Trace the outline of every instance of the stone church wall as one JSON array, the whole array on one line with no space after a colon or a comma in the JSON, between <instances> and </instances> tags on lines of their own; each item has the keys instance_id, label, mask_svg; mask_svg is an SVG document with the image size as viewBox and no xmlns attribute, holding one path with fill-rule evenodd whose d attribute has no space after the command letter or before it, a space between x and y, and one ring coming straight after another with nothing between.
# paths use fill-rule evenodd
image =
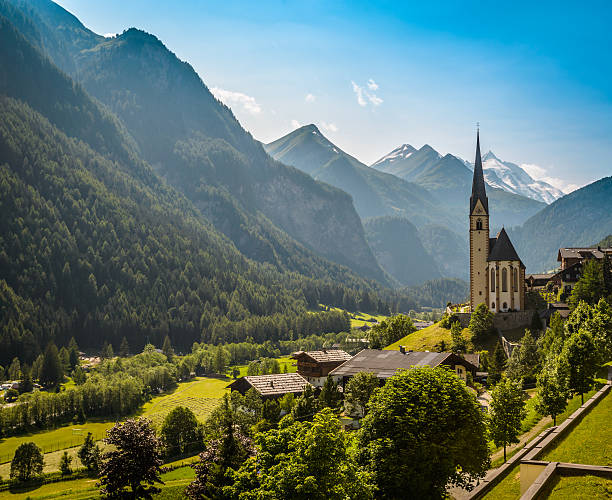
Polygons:
<instances>
[{"instance_id":1,"label":"stone church wall","mask_svg":"<svg viewBox=\"0 0 612 500\"><path fill-rule=\"evenodd\" d=\"M495 327L501 331L505 331L517 328L526 327L530 327L534 312L530 310L523 310L525 311L503 312L495 313L493 322ZM462 327L466 329L469 325L471 313L451 313L458 318Z\"/></svg>"}]
</instances>

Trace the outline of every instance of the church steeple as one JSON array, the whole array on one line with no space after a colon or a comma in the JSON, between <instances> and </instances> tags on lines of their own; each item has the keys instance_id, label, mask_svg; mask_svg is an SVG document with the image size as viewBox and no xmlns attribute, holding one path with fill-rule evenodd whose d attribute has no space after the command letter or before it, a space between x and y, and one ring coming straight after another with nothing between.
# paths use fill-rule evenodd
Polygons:
<instances>
[{"instance_id":1,"label":"church steeple","mask_svg":"<svg viewBox=\"0 0 612 500\"><path fill-rule=\"evenodd\" d=\"M477 132L477 139L475 163L474 170L472 190L470 201L470 214L472 214L478 200L480 200L484 208L486 214L488 214L488 198L487 198L481 158L479 138L479 129Z\"/></svg>"}]
</instances>

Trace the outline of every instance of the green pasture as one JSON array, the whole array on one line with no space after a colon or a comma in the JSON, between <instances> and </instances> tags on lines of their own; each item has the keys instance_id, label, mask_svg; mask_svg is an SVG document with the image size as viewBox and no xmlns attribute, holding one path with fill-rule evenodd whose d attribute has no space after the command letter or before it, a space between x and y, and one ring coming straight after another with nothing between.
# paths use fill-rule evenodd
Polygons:
<instances>
[{"instance_id":1,"label":"green pasture","mask_svg":"<svg viewBox=\"0 0 612 500\"><path fill-rule=\"evenodd\" d=\"M549 500L586 500L612 498L612 480L594 476L578 476L564 477L556 476L543 497Z\"/></svg>"},{"instance_id":2,"label":"green pasture","mask_svg":"<svg viewBox=\"0 0 612 500\"><path fill-rule=\"evenodd\" d=\"M297 369L296 361L288 356L281 356L283 357L276 358L280 364L281 373L283 373L286 365L287 368L287 373L296 373ZM240 377L247 375L248 364L241 365L236 365L240 372Z\"/></svg>"}]
</instances>

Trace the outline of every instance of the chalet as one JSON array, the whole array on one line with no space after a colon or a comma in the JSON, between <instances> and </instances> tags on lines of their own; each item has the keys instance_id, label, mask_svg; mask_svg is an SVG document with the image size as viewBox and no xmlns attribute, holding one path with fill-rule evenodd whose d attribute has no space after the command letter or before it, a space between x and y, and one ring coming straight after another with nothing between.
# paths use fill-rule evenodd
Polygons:
<instances>
[{"instance_id":1,"label":"chalet","mask_svg":"<svg viewBox=\"0 0 612 500\"><path fill-rule=\"evenodd\" d=\"M245 376L239 378L226 387L237 391L244 395L249 389L253 388L260 394L263 399L277 399L289 393L296 395L301 395L309 382L300 375L296 373L285 373L281 374L276 374L253 376Z\"/></svg>"},{"instance_id":2,"label":"chalet","mask_svg":"<svg viewBox=\"0 0 612 500\"><path fill-rule=\"evenodd\" d=\"M297 373L316 387L322 387L328 375L331 371L352 358L352 356L343 350L334 349L332 350L310 351L306 352L300 351L292 354L292 358L297 360Z\"/></svg>"},{"instance_id":3,"label":"chalet","mask_svg":"<svg viewBox=\"0 0 612 500\"><path fill-rule=\"evenodd\" d=\"M612 258L612 247L604 248L599 246L595 248L582 247L578 248L559 248L557 261L560 262L561 271L567 269L577 263L581 263L585 260L594 259L600 260L607 256Z\"/></svg>"},{"instance_id":4,"label":"chalet","mask_svg":"<svg viewBox=\"0 0 612 500\"><path fill-rule=\"evenodd\" d=\"M548 283L555 275L554 273L549 273L547 274L530 274L526 276L526 283L530 290L531 291L538 290L544 288Z\"/></svg>"},{"instance_id":5,"label":"chalet","mask_svg":"<svg viewBox=\"0 0 612 500\"><path fill-rule=\"evenodd\" d=\"M462 357L448 352L426 352L407 351L400 347L400 351L392 350L379 350L365 349L329 373L344 386L349 379L360 372L370 372L375 374L382 383L388 378L396 374L398 370L424 366L436 367L441 366L449 366L463 381L467 379L468 372L475 378L478 367Z\"/></svg>"}]
</instances>

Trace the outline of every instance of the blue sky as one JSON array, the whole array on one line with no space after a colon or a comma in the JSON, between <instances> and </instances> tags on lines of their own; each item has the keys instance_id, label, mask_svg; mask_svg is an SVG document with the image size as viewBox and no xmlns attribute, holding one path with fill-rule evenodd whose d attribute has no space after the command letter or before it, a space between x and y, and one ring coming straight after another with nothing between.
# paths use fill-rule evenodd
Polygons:
<instances>
[{"instance_id":1,"label":"blue sky","mask_svg":"<svg viewBox=\"0 0 612 500\"><path fill-rule=\"evenodd\" d=\"M500 158L522 164L533 175L568 190L612 174L612 34L612 2L413 2L249 1L245 2L185 0L106 0L99 2L60 0L61 4L98 34L116 33L133 26L155 34L180 58L190 62L208 86L231 106L239 120L256 138L267 143L291 131L298 124L314 123L338 146L369 164L404 142L419 147L427 143L443 154L449 152L473 161L476 121L481 123L482 148L493 150Z\"/></svg>"}]
</instances>

